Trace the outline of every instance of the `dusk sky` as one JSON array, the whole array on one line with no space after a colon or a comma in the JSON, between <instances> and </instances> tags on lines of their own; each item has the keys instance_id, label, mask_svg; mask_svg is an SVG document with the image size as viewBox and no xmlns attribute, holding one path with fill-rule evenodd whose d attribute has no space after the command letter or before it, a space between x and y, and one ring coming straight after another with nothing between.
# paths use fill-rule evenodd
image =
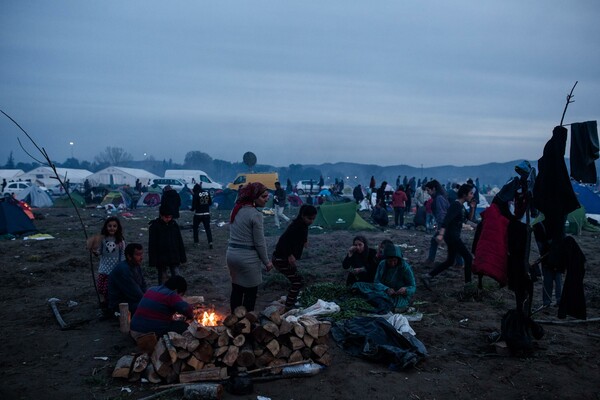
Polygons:
<instances>
[{"instance_id":1,"label":"dusk sky","mask_svg":"<svg viewBox=\"0 0 600 400\"><path fill-rule=\"evenodd\" d=\"M407 164L412 166L465 165L539 158L554 126L560 122L567 94L578 80L564 123L598 120L600 112L600 1L592 0L356 1L116 1L7 1L0 2L0 108L16 120L56 161L63 162L70 157L91 161L108 146L122 147L138 161L150 156L182 163L187 151L200 150L217 159L238 162L246 151L254 151L260 163L281 166L345 161L383 165ZM34 152L16 126L0 114L0 166L6 162L11 151L17 161L32 161L18 145L18 137Z\"/></svg>"}]
</instances>

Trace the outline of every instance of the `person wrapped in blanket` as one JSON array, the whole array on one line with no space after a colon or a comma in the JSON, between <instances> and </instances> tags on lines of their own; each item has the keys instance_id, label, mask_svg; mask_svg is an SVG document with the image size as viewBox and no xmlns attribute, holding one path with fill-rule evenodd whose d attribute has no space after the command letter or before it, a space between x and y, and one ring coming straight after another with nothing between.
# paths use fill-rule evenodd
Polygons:
<instances>
[{"instance_id":1,"label":"person wrapped in blanket","mask_svg":"<svg viewBox=\"0 0 600 400\"><path fill-rule=\"evenodd\" d=\"M412 268L403 257L402 251L400 247L395 245L387 245L384 249L384 259L379 263L373 283L359 282L352 284L352 290L353 292L362 294L369 302L377 308L376 312L383 313L390 311L397 312L404 312L409 306L416 291L416 284Z\"/></svg>"}]
</instances>

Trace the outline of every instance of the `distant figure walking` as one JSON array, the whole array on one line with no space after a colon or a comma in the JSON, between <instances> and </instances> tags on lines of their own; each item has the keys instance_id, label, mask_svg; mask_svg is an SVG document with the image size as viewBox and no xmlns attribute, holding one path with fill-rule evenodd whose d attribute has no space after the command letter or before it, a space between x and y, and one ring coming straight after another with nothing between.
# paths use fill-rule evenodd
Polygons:
<instances>
[{"instance_id":1,"label":"distant figure walking","mask_svg":"<svg viewBox=\"0 0 600 400\"><path fill-rule=\"evenodd\" d=\"M281 186L280 182L275 182L275 190L273 199L274 209L274 217L275 223L278 229L280 228L280 218L284 219L287 223L291 219L284 214L283 213L286 205L286 201L287 195L285 191Z\"/></svg>"},{"instance_id":2,"label":"distant figure walking","mask_svg":"<svg viewBox=\"0 0 600 400\"><path fill-rule=\"evenodd\" d=\"M210 207L212 204L212 199L209 192L202 189L202 182L194 185L193 190L193 196L191 209L194 213L193 222L193 239L195 244L199 244L199 226L201 222L205 230L208 242L209 248L213 249L213 242L212 233L210 225Z\"/></svg>"}]
</instances>

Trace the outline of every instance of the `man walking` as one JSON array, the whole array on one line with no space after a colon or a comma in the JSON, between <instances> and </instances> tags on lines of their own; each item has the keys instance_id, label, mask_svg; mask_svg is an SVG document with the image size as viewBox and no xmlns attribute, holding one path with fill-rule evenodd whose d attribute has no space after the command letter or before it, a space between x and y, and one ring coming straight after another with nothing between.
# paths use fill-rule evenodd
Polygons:
<instances>
[{"instance_id":1,"label":"man walking","mask_svg":"<svg viewBox=\"0 0 600 400\"><path fill-rule=\"evenodd\" d=\"M284 219L288 223L290 219L286 215L282 214L286 204L286 193L281 186L280 182L275 182L275 190L273 198L274 209L275 211L274 217L275 219L275 223L278 229L280 228L280 217Z\"/></svg>"}]
</instances>

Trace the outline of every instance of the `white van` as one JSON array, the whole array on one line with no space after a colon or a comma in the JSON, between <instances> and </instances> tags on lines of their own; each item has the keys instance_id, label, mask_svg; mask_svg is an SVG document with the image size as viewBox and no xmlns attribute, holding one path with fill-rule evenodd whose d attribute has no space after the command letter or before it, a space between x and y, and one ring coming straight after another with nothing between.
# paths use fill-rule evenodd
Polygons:
<instances>
[{"instance_id":1,"label":"white van","mask_svg":"<svg viewBox=\"0 0 600 400\"><path fill-rule=\"evenodd\" d=\"M208 191L213 196L216 190L222 189L222 185L216 182L211 178L202 170L171 170L166 170L164 176L166 178L180 179L186 183L191 190L195 183L202 183L202 188Z\"/></svg>"}]
</instances>

